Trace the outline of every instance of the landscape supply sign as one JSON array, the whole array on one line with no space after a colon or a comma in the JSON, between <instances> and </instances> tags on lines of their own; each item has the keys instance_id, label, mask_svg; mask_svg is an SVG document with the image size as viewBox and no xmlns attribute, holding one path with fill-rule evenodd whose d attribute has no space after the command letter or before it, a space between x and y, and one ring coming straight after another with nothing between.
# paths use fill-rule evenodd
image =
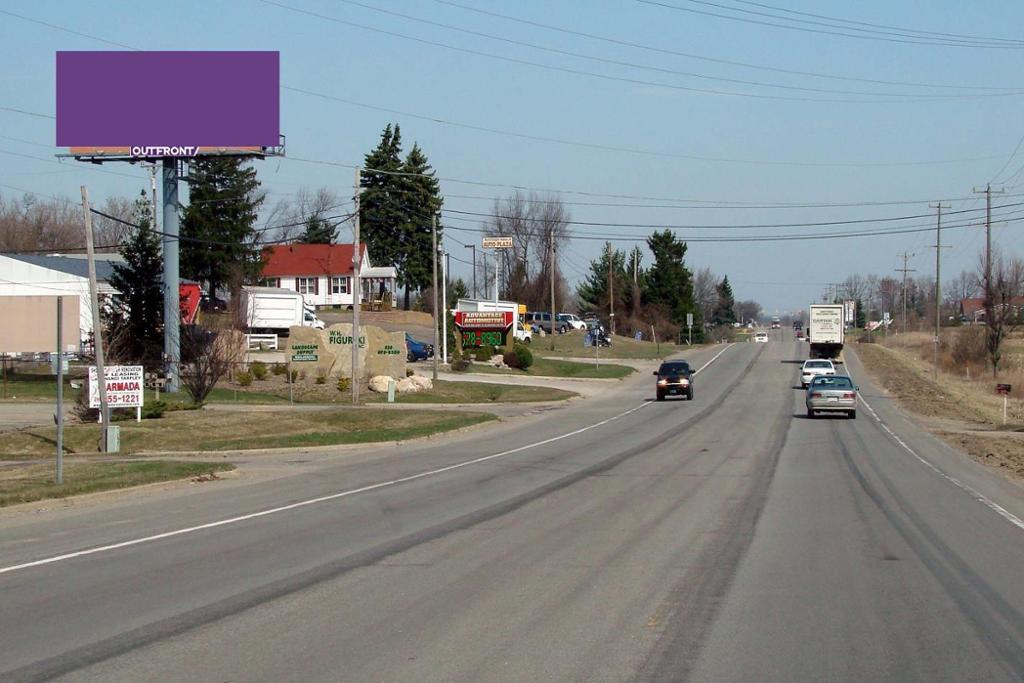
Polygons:
<instances>
[{"instance_id":1,"label":"landscape supply sign","mask_svg":"<svg viewBox=\"0 0 1024 683\"><path fill-rule=\"evenodd\" d=\"M508 333L514 321L515 315L512 311L456 311L454 322L460 333L463 348L476 348L488 346L501 346L505 345Z\"/></svg>"},{"instance_id":2,"label":"landscape supply sign","mask_svg":"<svg viewBox=\"0 0 1024 683\"><path fill-rule=\"evenodd\" d=\"M315 344L293 344L291 347L291 360L294 362L316 362L318 358L319 345Z\"/></svg>"},{"instance_id":3,"label":"landscape supply sign","mask_svg":"<svg viewBox=\"0 0 1024 683\"><path fill-rule=\"evenodd\" d=\"M90 154L89 149L99 150L100 154L140 157L189 157L202 154L205 147L215 149L214 154L230 153L230 149L274 147L280 144L279 105L279 52L271 51L60 51L56 53L56 146L72 148L72 154Z\"/></svg>"},{"instance_id":4,"label":"landscape supply sign","mask_svg":"<svg viewBox=\"0 0 1024 683\"><path fill-rule=\"evenodd\" d=\"M844 323L847 325L856 325L856 300L844 300Z\"/></svg>"},{"instance_id":5,"label":"landscape supply sign","mask_svg":"<svg viewBox=\"0 0 1024 683\"><path fill-rule=\"evenodd\" d=\"M483 237L482 242L482 247L485 249L509 249L513 248L513 238L510 236L499 236L497 237Z\"/></svg>"},{"instance_id":6,"label":"landscape supply sign","mask_svg":"<svg viewBox=\"0 0 1024 683\"><path fill-rule=\"evenodd\" d=\"M110 408L126 408L139 407L143 406L144 374L143 366L106 366L104 370L107 402ZM96 366L89 366L89 408L100 408L100 395L97 370Z\"/></svg>"}]
</instances>

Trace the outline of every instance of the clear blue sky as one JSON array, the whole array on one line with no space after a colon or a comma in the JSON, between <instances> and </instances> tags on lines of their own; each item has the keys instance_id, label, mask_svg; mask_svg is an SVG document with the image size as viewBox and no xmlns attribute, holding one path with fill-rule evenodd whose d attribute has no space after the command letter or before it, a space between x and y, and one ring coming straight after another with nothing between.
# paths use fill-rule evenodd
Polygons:
<instances>
[{"instance_id":1,"label":"clear blue sky","mask_svg":"<svg viewBox=\"0 0 1024 683\"><path fill-rule=\"evenodd\" d=\"M628 0L558 1L455 0L466 6L662 50L649 50L553 31L428 0L404 1L282 0L285 5L359 25L347 25L262 2L192 2L1 3L1 9L126 45L155 50L265 49L281 51L282 85L430 118L598 146L662 152L656 155L534 141L359 107L283 90L281 118L289 156L358 164L388 121L399 121L407 144L419 141L441 177L593 193L723 202L796 203L924 202L908 205L764 209L571 205L572 218L578 221L680 225L727 225L837 221L928 214L927 202L948 198L954 210L983 206L970 190L996 177L1008 179L1024 164L1024 148L1009 160L1024 132L1022 47L999 49L867 40L746 23ZM769 311L802 308L830 283L855 272L893 274L899 252L912 251L911 267L928 274L935 267L932 232L838 240L690 244L687 264L730 275L737 298L755 298ZM765 0L764 5L920 31L1014 38L1024 23L1024 3L994 0L982 6L957 0L843 3L802 0ZM0 106L50 114L54 111L54 51L65 49L112 49L109 44L0 14ZM112 175L0 153L0 184L73 197L84 182L96 197L135 194L143 185L141 172L117 165L104 167L130 176ZM299 162L293 158L260 162L259 173L271 200L305 187L329 186L350 197L352 170ZM0 150L53 159L54 121L0 110ZM944 273L974 267L984 230L969 227L945 232ZM512 190L444 181L447 209L487 211L489 198ZM662 0L677 7L769 22L779 20L738 11L786 14L735 0L715 0L730 10L691 0ZM567 275L573 280L604 243L577 239L567 252ZM685 236L822 232L842 227L679 230ZM486 57L374 32L366 26L479 52L614 78L602 78ZM767 67L860 79L844 80L782 73L673 55L666 51ZM624 66L512 44L465 30L640 66ZM574 226L579 233L644 236L648 228ZM670 202L562 194L567 202L665 204ZM998 243L1020 250L1020 222L995 228ZM449 249L460 252L480 235L451 229ZM375 7L463 29L458 31L366 9ZM793 100L702 93L683 88L797 98ZM929 219L864 225L865 229L928 224ZM935 89L917 84L991 87L997 90ZM1024 192L1024 172L1011 179L1008 194ZM716 80L731 79L832 92L768 87ZM877 28L875 36L899 38L893 29ZM473 223L448 219L448 226L475 228ZM682 157L742 160L728 163ZM996 204L1023 201L1007 195ZM848 32L808 24L804 28Z\"/></svg>"}]
</instances>

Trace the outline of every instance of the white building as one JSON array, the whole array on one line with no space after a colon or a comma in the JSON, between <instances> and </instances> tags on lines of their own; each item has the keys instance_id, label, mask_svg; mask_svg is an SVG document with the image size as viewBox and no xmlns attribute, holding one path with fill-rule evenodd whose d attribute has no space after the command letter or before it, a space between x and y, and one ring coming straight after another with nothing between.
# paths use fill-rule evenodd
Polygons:
<instances>
[{"instance_id":1,"label":"white building","mask_svg":"<svg viewBox=\"0 0 1024 683\"><path fill-rule=\"evenodd\" d=\"M306 304L316 307L351 306L353 302L352 288L354 248L352 244L291 244L268 247L264 252L264 260L262 285L292 290L301 293ZM396 270L392 267L373 267L369 259L366 245L362 243L360 264L361 302L368 303L390 300L390 305L394 305Z\"/></svg>"},{"instance_id":2,"label":"white building","mask_svg":"<svg viewBox=\"0 0 1024 683\"><path fill-rule=\"evenodd\" d=\"M9 254L0 254L0 296L45 296L76 295L80 298L79 310L80 314L79 339L86 341L93 331L91 301L89 291L88 264L85 259L60 256ZM101 259L96 261L98 292L102 298L118 294L109 284L109 279L113 272L113 265L109 260ZM32 320L2 321L2 324L32 325Z\"/></svg>"}]
</instances>

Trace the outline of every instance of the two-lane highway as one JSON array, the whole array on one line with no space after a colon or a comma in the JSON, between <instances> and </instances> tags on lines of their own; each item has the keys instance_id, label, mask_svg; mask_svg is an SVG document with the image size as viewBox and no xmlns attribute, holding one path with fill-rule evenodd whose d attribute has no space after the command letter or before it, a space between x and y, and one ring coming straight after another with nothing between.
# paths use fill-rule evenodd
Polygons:
<instances>
[{"instance_id":1,"label":"two-lane highway","mask_svg":"<svg viewBox=\"0 0 1024 683\"><path fill-rule=\"evenodd\" d=\"M690 358L698 366L717 358L696 377L696 400L655 403L650 375L626 380L612 397L585 401L535 418L393 452L368 451L291 477L233 488L0 525L0 573L0 615L0 679L11 680L502 681L515 680L1020 680L1024 673L1024 590L1017 576L1024 563L1024 531L914 458L865 412L857 421L805 419L794 365L807 347L788 340L700 350ZM984 489L988 474L972 470L962 474ZM857 376L870 401L875 389Z\"/></svg>"}]
</instances>

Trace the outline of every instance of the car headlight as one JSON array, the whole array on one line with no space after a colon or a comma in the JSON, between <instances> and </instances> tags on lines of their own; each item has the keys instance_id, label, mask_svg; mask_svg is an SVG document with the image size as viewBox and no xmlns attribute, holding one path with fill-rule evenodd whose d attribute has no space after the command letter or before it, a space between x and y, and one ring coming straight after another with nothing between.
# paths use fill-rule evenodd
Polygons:
<instances>
[{"instance_id":1,"label":"car headlight","mask_svg":"<svg viewBox=\"0 0 1024 683\"><path fill-rule=\"evenodd\" d=\"M661 386L667 385L667 379L658 379L657 382L658 385Z\"/></svg>"}]
</instances>

